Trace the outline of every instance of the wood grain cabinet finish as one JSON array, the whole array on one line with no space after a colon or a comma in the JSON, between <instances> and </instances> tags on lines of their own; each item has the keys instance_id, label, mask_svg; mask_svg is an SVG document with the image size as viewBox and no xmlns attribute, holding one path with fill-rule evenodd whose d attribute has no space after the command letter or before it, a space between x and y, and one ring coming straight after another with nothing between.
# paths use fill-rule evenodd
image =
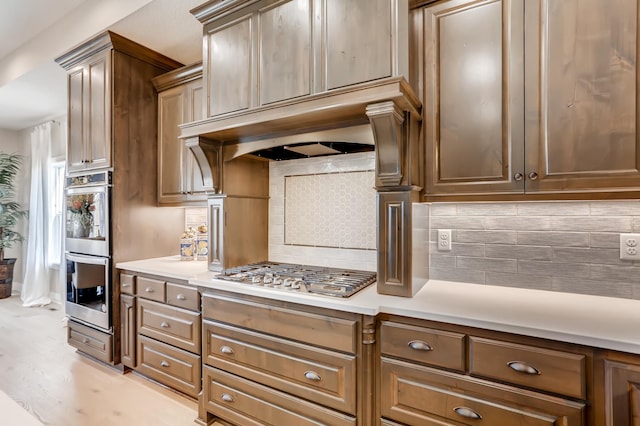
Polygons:
<instances>
[{"instance_id":1,"label":"wood grain cabinet finish","mask_svg":"<svg viewBox=\"0 0 640 426\"><path fill-rule=\"evenodd\" d=\"M466 371L466 338L465 334L420 327L389 321L382 321L380 325L380 350L383 356L387 355L434 366L460 371Z\"/></svg>"},{"instance_id":2,"label":"wood grain cabinet finish","mask_svg":"<svg viewBox=\"0 0 640 426\"><path fill-rule=\"evenodd\" d=\"M405 424L418 425L467 425L472 424L498 426L510 426L523 424L541 426L583 426L585 404L473 378L401 361L383 358L382 363L382 379L381 410L382 416Z\"/></svg>"},{"instance_id":3,"label":"wood grain cabinet finish","mask_svg":"<svg viewBox=\"0 0 640 426\"><path fill-rule=\"evenodd\" d=\"M640 364L630 364L621 362L605 360L605 394L606 426L640 426Z\"/></svg>"},{"instance_id":4,"label":"wood grain cabinet finish","mask_svg":"<svg viewBox=\"0 0 640 426\"><path fill-rule=\"evenodd\" d=\"M204 66L203 73L205 90L207 94L207 116L211 117L269 105L276 102L294 99L368 81L394 76L408 75L408 2L404 0L329 0L321 2L314 0L269 0L253 1L235 0L224 2L212 0L191 11L204 26Z\"/></svg>"},{"instance_id":5,"label":"wood grain cabinet finish","mask_svg":"<svg viewBox=\"0 0 640 426\"><path fill-rule=\"evenodd\" d=\"M586 357L581 354L576 354L530 346L470 336L469 341L469 370L472 375L476 375L531 388L579 399L586 399Z\"/></svg>"},{"instance_id":6,"label":"wood grain cabinet finish","mask_svg":"<svg viewBox=\"0 0 640 426\"><path fill-rule=\"evenodd\" d=\"M454 195L585 193L638 190L640 173L640 144L637 129L638 72L637 61L638 1L631 1L612 4L605 0L593 0L586 8L577 0L552 2L543 0L531 2L490 0L477 1L453 0L424 6L414 10L417 57L425 58L421 76L425 137L428 153L427 196Z\"/></svg>"},{"instance_id":7,"label":"wood grain cabinet finish","mask_svg":"<svg viewBox=\"0 0 640 426\"><path fill-rule=\"evenodd\" d=\"M201 352L200 342L201 334L201 322L200 313L182 309L156 302L139 298L137 305L137 323L138 334L142 334L163 342L197 354Z\"/></svg>"},{"instance_id":8,"label":"wood grain cabinet finish","mask_svg":"<svg viewBox=\"0 0 640 426\"><path fill-rule=\"evenodd\" d=\"M364 339L359 332L365 320L360 315L328 311L320 308L304 307L277 301L269 301L253 297L206 292L202 296L203 332L203 403L207 412L225 421L238 425L279 424L312 425L319 424L363 426L373 424L373 347L374 339ZM373 337L373 324L367 322L368 336Z\"/></svg>"},{"instance_id":9,"label":"wood grain cabinet finish","mask_svg":"<svg viewBox=\"0 0 640 426\"><path fill-rule=\"evenodd\" d=\"M120 273L120 294L136 295L136 279L135 275L123 273Z\"/></svg>"},{"instance_id":10,"label":"wood grain cabinet finish","mask_svg":"<svg viewBox=\"0 0 640 426\"><path fill-rule=\"evenodd\" d=\"M434 425L466 425L475 424L498 425L579 425L593 424L594 414L590 408L594 397L587 384L592 373L589 369L588 350L569 351L573 346L549 342L537 340L527 344L530 339L471 328L395 316L382 315L379 322L380 373L378 393L381 424Z\"/></svg>"},{"instance_id":11,"label":"wood grain cabinet finish","mask_svg":"<svg viewBox=\"0 0 640 426\"><path fill-rule=\"evenodd\" d=\"M159 302L165 302L166 298L166 281L160 279L138 276L137 279L136 291L136 295L143 298L153 300Z\"/></svg>"},{"instance_id":12,"label":"wood grain cabinet finish","mask_svg":"<svg viewBox=\"0 0 640 426\"><path fill-rule=\"evenodd\" d=\"M113 344L113 335L104 333L69 319L67 327L67 341L70 345L87 354L101 361L109 363L113 360L113 354L112 350Z\"/></svg>"},{"instance_id":13,"label":"wood grain cabinet finish","mask_svg":"<svg viewBox=\"0 0 640 426\"><path fill-rule=\"evenodd\" d=\"M111 166L111 67L112 61L111 50L103 50L94 54L68 71L68 105L69 127L67 154L67 168L68 172L84 171Z\"/></svg>"},{"instance_id":14,"label":"wood grain cabinet finish","mask_svg":"<svg viewBox=\"0 0 640 426\"><path fill-rule=\"evenodd\" d=\"M199 167L191 150L185 146L184 141L178 138L179 132L179 125L203 119L204 105L202 79L202 65L199 63L177 69L152 79L158 93L158 205L204 205L207 198L207 188L204 183Z\"/></svg>"},{"instance_id":15,"label":"wood grain cabinet finish","mask_svg":"<svg viewBox=\"0 0 640 426\"><path fill-rule=\"evenodd\" d=\"M136 324L136 297L125 294L120 294L120 355L121 363L125 366L131 368L135 368L136 364L136 335L137 331Z\"/></svg>"}]
</instances>

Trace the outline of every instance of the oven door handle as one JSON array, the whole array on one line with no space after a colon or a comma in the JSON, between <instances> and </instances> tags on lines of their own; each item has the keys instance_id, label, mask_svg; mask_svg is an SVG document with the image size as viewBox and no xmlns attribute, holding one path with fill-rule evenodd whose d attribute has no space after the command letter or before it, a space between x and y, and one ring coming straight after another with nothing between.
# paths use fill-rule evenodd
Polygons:
<instances>
[{"instance_id":1,"label":"oven door handle","mask_svg":"<svg viewBox=\"0 0 640 426\"><path fill-rule=\"evenodd\" d=\"M96 257L90 256L76 255L68 253L66 255L66 259L70 261L81 263L107 266L108 262L108 258Z\"/></svg>"}]
</instances>

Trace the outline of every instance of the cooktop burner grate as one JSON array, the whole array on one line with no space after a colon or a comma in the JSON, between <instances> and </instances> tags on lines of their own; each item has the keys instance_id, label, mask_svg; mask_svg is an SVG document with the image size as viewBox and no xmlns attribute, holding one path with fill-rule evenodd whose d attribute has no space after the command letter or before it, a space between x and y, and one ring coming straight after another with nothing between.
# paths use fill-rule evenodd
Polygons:
<instances>
[{"instance_id":1,"label":"cooktop burner grate","mask_svg":"<svg viewBox=\"0 0 640 426\"><path fill-rule=\"evenodd\" d=\"M335 297L348 297L376 281L376 273L367 271L294 264L270 262L261 262L253 264L226 269L214 278L228 281L277 289L287 291L325 295Z\"/></svg>"}]
</instances>

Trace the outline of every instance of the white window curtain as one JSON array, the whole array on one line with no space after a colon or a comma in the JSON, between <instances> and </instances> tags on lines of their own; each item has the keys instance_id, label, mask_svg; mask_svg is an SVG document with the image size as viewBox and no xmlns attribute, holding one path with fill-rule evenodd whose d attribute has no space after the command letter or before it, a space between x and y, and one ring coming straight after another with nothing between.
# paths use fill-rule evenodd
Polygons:
<instances>
[{"instance_id":1,"label":"white window curtain","mask_svg":"<svg viewBox=\"0 0 640 426\"><path fill-rule=\"evenodd\" d=\"M52 130L53 122L48 122L35 127L31 133L31 181L29 215L29 223L27 239L27 251L25 263L25 271L21 296L23 306L41 306L51 303L50 294L50 274L47 261L48 231L47 227L48 189L48 169L49 155L52 137Z\"/></svg>"}]
</instances>

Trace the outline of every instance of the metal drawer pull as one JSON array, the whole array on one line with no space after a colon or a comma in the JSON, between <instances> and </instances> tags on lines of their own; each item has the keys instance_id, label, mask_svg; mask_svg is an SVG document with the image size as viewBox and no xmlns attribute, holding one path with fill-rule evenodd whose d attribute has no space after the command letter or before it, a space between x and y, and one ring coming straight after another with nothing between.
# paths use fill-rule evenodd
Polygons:
<instances>
[{"instance_id":1,"label":"metal drawer pull","mask_svg":"<svg viewBox=\"0 0 640 426\"><path fill-rule=\"evenodd\" d=\"M182 294L178 294L176 297L177 300L181 300L182 301L186 300L186 297Z\"/></svg>"},{"instance_id":2,"label":"metal drawer pull","mask_svg":"<svg viewBox=\"0 0 640 426\"><path fill-rule=\"evenodd\" d=\"M226 402L234 402L234 398L229 394L225 393L221 395L221 399Z\"/></svg>"},{"instance_id":3,"label":"metal drawer pull","mask_svg":"<svg viewBox=\"0 0 640 426\"><path fill-rule=\"evenodd\" d=\"M122 283L122 287L128 287L131 285L127 283Z\"/></svg>"},{"instance_id":4,"label":"metal drawer pull","mask_svg":"<svg viewBox=\"0 0 640 426\"><path fill-rule=\"evenodd\" d=\"M523 178L524 177L522 173L515 173L514 176L514 180L517 181L521 181Z\"/></svg>"},{"instance_id":5,"label":"metal drawer pull","mask_svg":"<svg viewBox=\"0 0 640 426\"><path fill-rule=\"evenodd\" d=\"M169 328L170 326L170 324L166 322L163 321L160 325L161 327L165 328Z\"/></svg>"},{"instance_id":6,"label":"metal drawer pull","mask_svg":"<svg viewBox=\"0 0 640 426\"><path fill-rule=\"evenodd\" d=\"M455 413L463 417L477 420L482 419L482 416L473 410L467 407L457 407L453 409Z\"/></svg>"},{"instance_id":7,"label":"metal drawer pull","mask_svg":"<svg viewBox=\"0 0 640 426\"><path fill-rule=\"evenodd\" d=\"M148 293L153 293L154 291L154 289L150 287L148 287L144 290Z\"/></svg>"},{"instance_id":8,"label":"metal drawer pull","mask_svg":"<svg viewBox=\"0 0 640 426\"><path fill-rule=\"evenodd\" d=\"M315 372L311 371L308 371L304 373L305 378L309 380L316 381L321 381L321 377Z\"/></svg>"},{"instance_id":9,"label":"metal drawer pull","mask_svg":"<svg viewBox=\"0 0 640 426\"><path fill-rule=\"evenodd\" d=\"M234 352L232 348L228 346L225 345L220 348L220 351L224 354L233 354Z\"/></svg>"},{"instance_id":10,"label":"metal drawer pull","mask_svg":"<svg viewBox=\"0 0 640 426\"><path fill-rule=\"evenodd\" d=\"M163 367L169 367L170 364L168 362L163 360L164 361L161 361L160 365Z\"/></svg>"},{"instance_id":11,"label":"metal drawer pull","mask_svg":"<svg viewBox=\"0 0 640 426\"><path fill-rule=\"evenodd\" d=\"M535 375L539 375L541 374L539 370L538 369L523 362L517 361L511 361L506 364L510 367L510 368L517 372L526 374Z\"/></svg>"},{"instance_id":12,"label":"metal drawer pull","mask_svg":"<svg viewBox=\"0 0 640 426\"><path fill-rule=\"evenodd\" d=\"M415 350L424 351L432 351L433 347L425 342L420 340L413 340L408 343L408 345L411 349Z\"/></svg>"},{"instance_id":13,"label":"metal drawer pull","mask_svg":"<svg viewBox=\"0 0 640 426\"><path fill-rule=\"evenodd\" d=\"M87 344L91 341L87 338L83 338L82 342L83 344Z\"/></svg>"},{"instance_id":14,"label":"metal drawer pull","mask_svg":"<svg viewBox=\"0 0 640 426\"><path fill-rule=\"evenodd\" d=\"M538 174L535 172L531 172L528 174L528 178L531 180L536 180L538 178Z\"/></svg>"}]
</instances>

